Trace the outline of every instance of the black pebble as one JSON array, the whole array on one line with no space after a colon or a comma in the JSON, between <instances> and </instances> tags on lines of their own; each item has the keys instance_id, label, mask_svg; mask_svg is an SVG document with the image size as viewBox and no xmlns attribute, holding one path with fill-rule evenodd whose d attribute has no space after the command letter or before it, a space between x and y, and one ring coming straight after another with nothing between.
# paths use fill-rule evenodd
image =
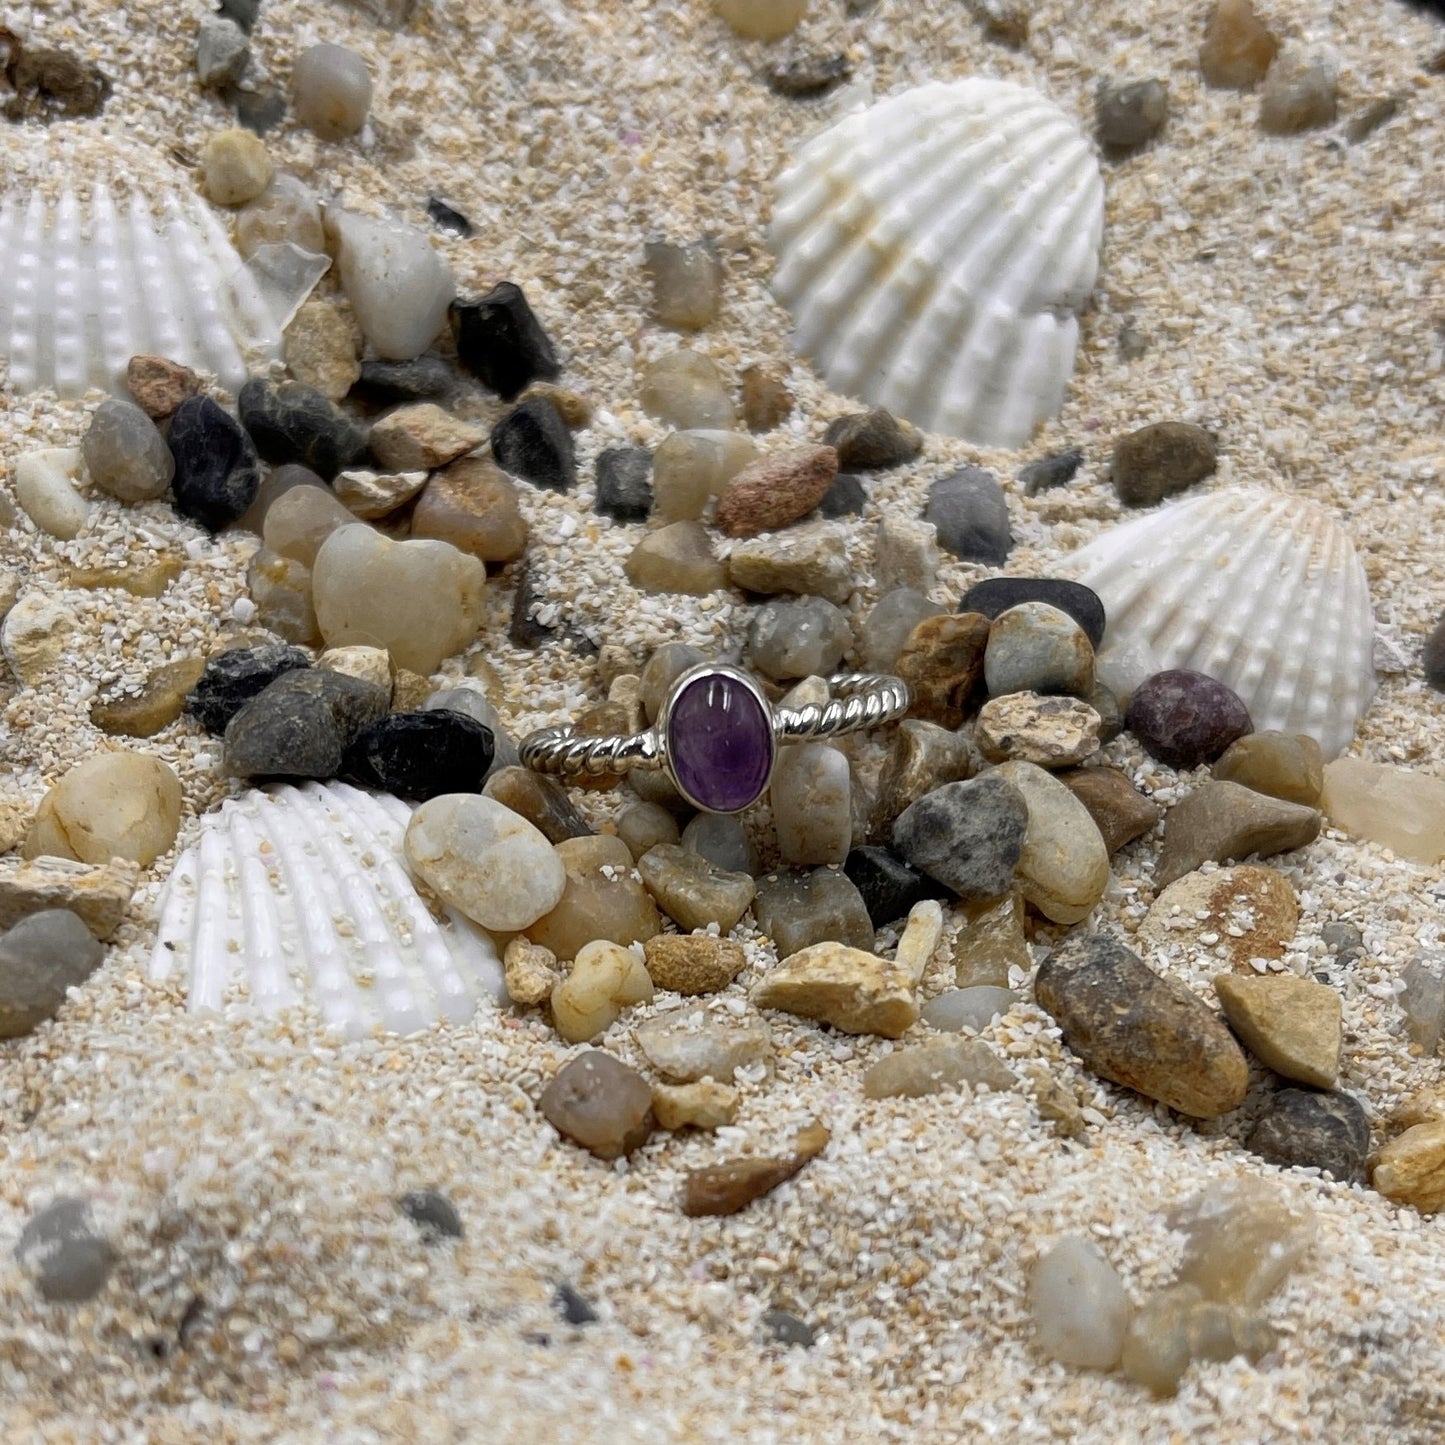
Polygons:
<instances>
[{"instance_id":1,"label":"black pebble","mask_svg":"<svg viewBox=\"0 0 1445 1445\"><path fill-rule=\"evenodd\" d=\"M1370 1141L1370 1124L1364 1109L1351 1095L1338 1091L1318 1092L1298 1087L1278 1091L1246 1140L1246 1148L1280 1167L1313 1167L1347 1182L1362 1182Z\"/></svg>"},{"instance_id":2,"label":"black pebble","mask_svg":"<svg viewBox=\"0 0 1445 1445\"><path fill-rule=\"evenodd\" d=\"M427 401L440 401L448 397L459 383L456 372L448 360L436 352L428 352L409 361L390 361L372 360L363 362L360 376L348 395L348 399L373 408Z\"/></svg>"},{"instance_id":3,"label":"black pebble","mask_svg":"<svg viewBox=\"0 0 1445 1445\"><path fill-rule=\"evenodd\" d=\"M947 891L943 886L914 869L888 848L876 846L864 846L853 849L844 862L844 873L860 892L874 928L881 928L905 917L916 903L925 899L947 897Z\"/></svg>"},{"instance_id":4,"label":"black pebble","mask_svg":"<svg viewBox=\"0 0 1445 1445\"><path fill-rule=\"evenodd\" d=\"M1016 606L1029 602L1042 602L1066 613L1084 630L1094 648L1101 647L1106 625L1106 609L1097 594L1082 584L1068 580L1051 578L990 578L976 584L967 591L959 603L958 612L977 612L991 619Z\"/></svg>"},{"instance_id":5,"label":"black pebble","mask_svg":"<svg viewBox=\"0 0 1445 1445\"><path fill-rule=\"evenodd\" d=\"M429 218L438 229L463 238L469 238L473 233L473 227L467 216L440 198L433 196L428 199L426 209Z\"/></svg>"},{"instance_id":6,"label":"black pebble","mask_svg":"<svg viewBox=\"0 0 1445 1445\"><path fill-rule=\"evenodd\" d=\"M264 379L254 378L244 384L238 398L238 415L263 459L275 465L294 463L305 465L329 483L340 470L360 464L367 454L367 440L361 429L322 393L299 382L284 382L274 387Z\"/></svg>"},{"instance_id":7,"label":"black pebble","mask_svg":"<svg viewBox=\"0 0 1445 1445\"><path fill-rule=\"evenodd\" d=\"M645 447L611 447L599 454L596 463L596 511L623 524L645 521L653 507L653 490L650 481L653 463L652 453Z\"/></svg>"},{"instance_id":8,"label":"black pebble","mask_svg":"<svg viewBox=\"0 0 1445 1445\"><path fill-rule=\"evenodd\" d=\"M189 695L187 709L209 733L221 735L236 712L284 673L310 667L310 658L301 649L281 641L253 647L233 648L210 658L200 679Z\"/></svg>"},{"instance_id":9,"label":"black pebble","mask_svg":"<svg viewBox=\"0 0 1445 1445\"><path fill-rule=\"evenodd\" d=\"M524 571L518 580L508 629L508 640L516 647L529 650L535 649L554 637L554 629L539 622L533 614L537 598L530 574Z\"/></svg>"},{"instance_id":10,"label":"black pebble","mask_svg":"<svg viewBox=\"0 0 1445 1445\"><path fill-rule=\"evenodd\" d=\"M409 800L424 801L445 793L480 792L495 751L492 730L466 714L444 708L424 711L393 713L365 727L348 748L342 768L343 777Z\"/></svg>"},{"instance_id":11,"label":"black pebble","mask_svg":"<svg viewBox=\"0 0 1445 1445\"><path fill-rule=\"evenodd\" d=\"M214 532L238 518L250 506L261 483L261 467L253 445L244 428L208 396L192 396L183 401L173 415L167 440L175 462L172 490L177 511Z\"/></svg>"},{"instance_id":12,"label":"black pebble","mask_svg":"<svg viewBox=\"0 0 1445 1445\"><path fill-rule=\"evenodd\" d=\"M430 1243L443 1238L461 1238L463 1233L463 1226L458 1211L445 1194L433 1189L411 1190L401 1196L398 1203L403 1213L418 1226Z\"/></svg>"},{"instance_id":13,"label":"black pebble","mask_svg":"<svg viewBox=\"0 0 1445 1445\"><path fill-rule=\"evenodd\" d=\"M332 778L340 771L347 748L362 728L386 714L389 701L385 688L330 670L313 668L285 673L244 705L232 718L224 734L224 766L229 775L244 778L267 777Z\"/></svg>"},{"instance_id":14,"label":"black pebble","mask_svg":"<svg viewBox=\"0 0 1445 1445\"><path fill-rule=\"evenodd\" d=\"M561 371L551 342L520 288L511 282L501 282L477 302L452 302L450 318L460 364L505 401L511 401L534 380L555 378Z\"/></svg>"},{"instance_id":15,"label":"black pebble","mask_svg":"<svg viewBox=\"0 0 1445 1445\"><path fill-rule=\"evenodd\" d=\"M538 486L557 491L569 491L577 482L577 468L571 434L555 405L547 397L537 396L524 401L503 416L492 429L490 440L494 460L508 473Z\"/></svg>"},{"instance_id":16,"label":"black pebble","mask_svg":"<svg viewBox=\"0 0 1445 1445\"><path fill-rule=\"evenodd\" d=\"M1024 466L1017 475L1017 480L1027 496L1032 497L1044 492L1065 486L1074 478L1083 460L1082 450L1073 449L1048 456Z\"/></svg>"},{"instance_id":17,"label":"black pebble","mask_svg":"<svg viewBox=\"0 0 1445 1445\"><path fill-rule=\"evenodd\" d=\"M239 124L259 136L264 136L277 127L285 117L287 103L284 90L268 85L252 90L248 87L232 87L225 96L234 106Z\"/></svg>"},{"instance_id":18,"label":"black pebble","mask_svg":"<svg viewBox=\"0 0 1445 1445\"><path fill-rule=\"evenodd\" d=\"M785 1345L811 1348L815 1341L815 1331L803 1320L788 1312L780 1310L771 1310L764 1314L761 1322L764 1333L772 1340Z\"/></svg>"},{"instance_id":19,"label":"black pebble","mask_svg":"<svg viewBox=\"0 0 1445 1445\"><path fill-rule=\"evenodd\" d=\"M850 78L852 67L846 56L840 53L832 55L806 55L775 65L766 72L767 84L775 93L796 99L807 98L823 94Z\"/></svg>"},{"instance_id":20,"label":"black pebble","mask_svg":"<svg viewBox=\"0 0 1445 1445\"><path fill-rule=\"evenodd\" d=\"M1426 681L1435 689L1445 691L1445 615L1442 615L1428 636L1424 645L1422 656L1422 665Z\"/></svg>"},{"instance_id":21,"label":"black pebble","mask_svg":"<svg viewBox=\"0 0 1445 1445\"><path fill-rule=\"evenodd\" d=\"M233 20L247 35L252 32L264 0L220 0L217 12L221 17Z\"/></svg>"},{"instance_id":22,"label":"black pebble","mask_svg":"<svg viewBox=\"0 0 1445 1445\"><path fill-rule=\"evenodd\" d=\"M961 560L1002 566L1013 545L1006 498L994 474L980 468L967 465L958 471L932 482L923 518L937 527L938 545Z\"/></svg>"},{"instance_id":23,"label":"black pebble","mask_svg":"<svg viewBox=\"0 0 1445 1445\"><path fill-rule=\"evenodd\" d=\"M593 1305L574 1289L569 1283L561 1282L557 1285L553 1298L553 1304L567 1324L575 1326L584 1326L598 1321L599 1316Z\"/></svg>"},{"instance_id":24,"label":"black pebble","mask_svg":"<svg viewBox=\"0 0 1445 1445\"><path fill-rule=\"evenodd\" d=\"M817 510L821 516L832 519L850 515L861 515L868 500L868 494L861 479L853 473L839 473L834 480L820 502Z\"/></svg>"}]
</instances>

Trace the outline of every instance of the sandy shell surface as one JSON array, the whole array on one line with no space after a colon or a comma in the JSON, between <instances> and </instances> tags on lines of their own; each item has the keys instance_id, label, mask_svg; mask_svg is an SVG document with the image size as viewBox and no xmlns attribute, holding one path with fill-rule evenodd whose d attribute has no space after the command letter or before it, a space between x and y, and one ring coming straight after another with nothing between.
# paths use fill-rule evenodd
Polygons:
<instances>
[{"instance_id":1,"label":"sandy shell surface","mask_svg":"<svg viewBox=\"0 0 1445 1445\"><path fill-rule=\"evenodd\" d=\"M1252 1111L1197 1127L1087 1076L1033 1003L1019 1005L987 1037L1020 1070L1041 1062L1085 1106L1086 1138L1060 1140L1023 1092L867 1102L862 1070L893 1046L775 1016L776 1076L743 1081L739 1121L713 1138L660 1135L630 1163L606 1166L560 1142L534 1102L569 1052L545 1023L483 1011L470 1026L341 1044L311 1016L187 1015L182 982L148 982L160 883L227 791L214 740L184 722L137 746L178 768L187 797L177 848L149 870L116 948L52 1026L0 1050L0 1431L7 1441L865 1441L1437 1441L1445 1430L1444 1227L1365 1190L1266 1168L1240 1148ZM1341 126L1286 139L1258 131L1258 97L1204 89L1195 62L1205 5L1167 0L1036 0L1022 50L993 44L962 0L814 0L795 47L849 53L858 91L804 104L773 95L759 77L782 48L737 41L701 0L422 0L414 27L394 36L342 0L266 0L253 42L258 67L283 84L300 49L322 38L357 47L376 78L372 124L356 142L323 144L289 123L267 140L277 162L361 208L424 224L426 196L441 193L476 223L471 240L438 239L465 290L505 277L523 286L598 418L578 444L583 483L573 495L526 492L542 616L643 654L679 635L719 655L739 646L750 609L734 597L644 598L621 574L636 533L595 516L590 466L601 447L662 438L636 402L638 367L678 343L647 320L644 239L715 237L728 274L722 317L695 342L732 377L753 360L787 366L799 409L770 447L811 439L850 405L789 356L787 317L767 291L769 183L792 145L864 94L983 73L1038 86L1087 130L1100 81L1167 80L1173 116L1155 148L1107 169L1104 257L1067 404L1025 452L985 451L931 436L918 463L872 481L869 513L847 527L862 572L884 507L916 516L929 481L964 460L995 468L1009 491L1017 573L1041 572L1121 517L1106 472L1113 438L1151 420L1193 420L1221 437L1218 482L1289 489L1332 508L1356 538L1375 599L1383 681L1356 744L1362 756L1445 776L1445 701L1420 679L1419 643L1444 608L1444 194L1445 78L1426 72L1445 27L1390 0L1264 0L1275 31L1340 66ZM34 804L67 767L112 744L88 723L89 703L241 627L248 539L208 540L158 502L127 508L101 496L78 539L56 543L21 519L3 539L3 565L76 613L63 663L37 689L0 682L0 753L9 789ZM1175 1400L1046 1361L1032 1343L1025 1300L1029 1267L1062 1233L1090 1234L1138 1297L1172 1278L1182 1244L1165 1213L1213 1181L1263 1175L1318 1212L1319 1246L1267 1309L1281 1343L1257 1368L1238 1360L1194 1369ZM1276 967L1324 974L1341 989L1346 1027L1342 1080L1381 1120L1443 1067L1411 1052L1394 993L1403 966L1438 934L1445 876L1330 832L1281 864L1301 894L1300 930ZM123 133L179 184L229 112L193 79L199 0L45 0L0 11L0 22L94 58L116 82L103 118L63 126L69 165ZM122 1260L105 1295L83 1307L43 1306L12 1255L24 1221L57 1193L86 1193ZM477 648L504 678L503 710L519 733L602 696L595 669L560 648L523 654L505 642L511 583L502 579ZM776 1152L817 1117L834 1141L794 1182L732 1219L683 1219L677 1197L686 1170L747 1152ZM29 447L75 445L92 404L0 394L0 488L13 498L13 458ZM187 566L162 600L70 587L69 568L177 554ZM1130 933L1148 908L1157 839L1122 852L1097 922ZM394 1202L404 1189L445 1189L466 1223L459 1244L429 1249ZM1012 481L1022 463L1072 445L1086 458L1072 486L1031 499ZM800 1313L821 1332L812 1351L760 1345L758 1317L774 1306ZM1108 752L1166 804L1179 782L1122 738ZM749 968L708 1008L737 1014L773 951L749 936ZM563 1278L599 1306L600 1323L564 1327L549 1300ZM1355 145L1343 126L1384 96L1399 97L1398 117ZM1320 931L1341 920L1364 931L1364 957L1338 965ZM678 1002L667 996L620 1021L606 1046L636 1063L631 1025ZM983 570L950 562L937 594L952 602ZM1211 962L1171 966L1207 997ZM1125 324L1150 341L1142 360L1120 358Z\"/></svg>"}]
</instances>

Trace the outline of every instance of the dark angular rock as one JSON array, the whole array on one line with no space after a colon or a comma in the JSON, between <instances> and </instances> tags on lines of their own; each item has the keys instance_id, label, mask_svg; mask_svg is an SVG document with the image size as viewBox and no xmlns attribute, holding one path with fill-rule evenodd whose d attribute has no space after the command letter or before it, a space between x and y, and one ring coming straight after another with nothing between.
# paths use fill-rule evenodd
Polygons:
<instances>
[{"instance_id":1,"label":"dark angular rock","mask_svg":"<svg viewBox=\"0 0 1445 1445\"><path fill-rule=\"evenodd\" d=\"M1425 677L1430 686L1440 691L1445 691L1445 615L1442 615L1428 635L1422 651L1422 666Z\"/></svg>"},{"instance_id":2,"label":"dark angular rock","mask_svg":"<svg viewBox=\"0 0 1445 1445\"><path fill-rule=\"evenodd\" d=\"M910 804L893 823L892 847L908 864L951 888L961 899L996 898L1009 890L1023 847L1028 821L1028 807L1021 792L1001 776L986 774L971 780L948 783Z\"/></svg>"},{"instance_id":3,"label":"dark angular rock","mask_svg":"<svg viewBox=\"0 0 1445 1445\"><path fill-rule=\"evenodd\" d=\"M538 621L534 614L538 598L529 571L524 569L518 579L508 629L508 639L516 647L529 650L537 648L553 638L556 630Z\"/></svg>"},{"instance_id":4,"label":"dark angular rock","mask_svg":"<svg viewBox=\"0 0 1445 1445\"><path fill-rule=\"evenodd\" d=\"M1131 151L1146 144L1160 133L1168 117L1168 91L1159 80L1149 79L1119 86L1102 88L1095 99L1096 135L1101 146L1108 151Z\"/></svg>"},{"instance_id":5,"label":"dark angular rock","mask_svg":"<svg viewBox=\"0 0 1445 1445\"><path fill-rule=\"evenodd\" d=\"M1177 769L1189 769L1219 758L1232 742L1254 730L1246 706L1232 689L1205 674L1186 669L1173 669L1152 676L1133 691L1126 714L1126 726L1151 756Z\"/></svg>"},{"instance_id":6,"label":"dark angular rock","mask_svg":"<svg viewBox=\"0 0 1445 1445\"><path fill-rule=\"evenodd\" d=\"M868 494L861 479L852 473L840 473L834 480L818 505L817 512L825 518L834 519L850 515L861 515L868 500Z\"/></svg>"},{"instance_id":7,"label":"dark angular rock","mask_svg":"<svg viewBox=\"0 0 1445 1445\"><path fill-rule=\"evenodd\" d=\"M1042 458L1023 467L1017 475L1017 480L1027 496L1034 497L1043 492L1063 487L1073 480L1083 460L1083 453L1076 448Z\"/></svg>"},{"instance_id":8,"label":"dark angular rock","mask_svg":"<svg viewBox=\"0 0 1445 1445\"><path fill-rule=\"evenodd\" d=\"M771 1310L762 1315L762 1328L767 1338L784 1345L811 1348L815 1341L815 1332L805 1321L783 1310Z\"/></svg>"},{"instance_id":9,"label":"dark angular rock","mask_svg":"<svg viewBox=\"0 0 1445 1445\"><path fill-rule=\"evenodd\" d=\"M264 136L280 125L286 114L287 104L285 92L278 87L270 85L253 86L249 83L243 87L234 87L226 93L226 97L234 107L239 125L259 136Z\"/></svg>"},{"instance_id":10,"label":"dark angular rock","mask_svg":"<svg viewBox=\"0 0 1445 1445\"><path fill-rule=\"evenodd\" d=\"M285 672L310 667L310 658L301 649L282 642L274 642L253 647L233 648L209 658L202 676L189 696L187 710L210 733L221 736L235 713Z\"/></svg>"},{"instance_id":11,"label":"dark angular rock","mask_svg":"<svg viewBox=\"0 0 1445 1445\"><path fill-rule=\"evenodd\" d=\"M1246 1147L1268 1161L1282 1167L1311 1167L1346 1182L1362 1182L1370 1141L1370 1123L1364 1108L1352 1096L1340 1091L1319 1092L1291 1087L1275 1094L1246 1140Z\"/></svg>"},{"instance_id":12,"label":"dark angular rock","mask_svg":"<svg viewBox=\"0 0 1445 1445\"><path fill-rule=\"evenodd\" d=\"M238 415L263 459L273 464L301 463L329 482L339 471L359 465L367 454L367 441L361 429L322 393L297 381L284 382L274 386L262 378L253 378L243 386L238 398Z\"/></svg>"},{"instance_id":13,"label":"dark angular rock","mask_svg":"<svg viewBox=\"0 0 1445 1445\"><path fill-rule=\"evenodd\" d=\"M261 483L261 467L253 445L244 428L208 396L192 396L180 403L173 415L167 440L175 463L172 489L176 510L214 532L235 520L249 508Z\"/></svg>"},{"instance_id":14,"label":"dark angular rock","mask_svg":"<svg viewBox=\"0 0 1445 1445\"><path fill-rule=\"evenodd\" d=\"M495 751L492 730L464 713L443 708L425 711L392 713L363 728L346 751L342 772L347 778L406 799L422 802L444 793L480 792Z\"/></svg>"},{"instance_id":15,"label":"dark angular rock","mask_svg":"<svg viewBox=\"0 0 1445 1445\"><path fill-rule=\"evenodd\" d=\"M936 525L939 545L961 560L1000 566L1005 562L1013 544L1006 497L993 474L977 467L968 466L931 484L923 519Z\"/></svg>"},{"instance_id":16,"label":"dark angular rock","mask_svg":"<svg viewBox=\"0 0 1445 1445\"><path fill-rule=\"evenodd\" d=\"M1152 505L1189 488L1214 473L1217 463L1217 448L1214 438L1200 426L1182 422L1166 421L1142 427L1120 438L1115 445L1113 457L1113 482L1117 494L1125 506L1139 507Z\"/></svg>"},{"instance_id":17,"label":"dark angular rock","mask_svg":"<svg viewBox=\"0 0 1445 1445\"><path fill-rule=\"evenodd\" d=\"M837 450L839 468L846 470L871 470L892 468L913 460L921 453L923 441L922 434L906 422L901 422L886 410L876 409L868 412L847 415L834 420L826 427L823 442Z\"/></svg>"},{"instance_id":18,"label":"dark angular rock","mask_svg":"<svg viewBox=\"0 0 1445 1445\"><path fill-rule=\"evenodd\" d=\"M567 1324L578 1327L597 1322L599 1315L591 1303L587 1300L567 1282L558 1282L553 1298L553 1304Z\"/></svg>"},{"instance_id":19,"label":"dark angular rock","mask_svg":"<svg viewBox=\"0 0 1445 1445\"><path fill-rule=\"evenodd\" d=\"M874 929L883 927L905 917L916 903L925 899L946 896L948 891L940 884L911 867L888 848L875 846L862 846L851 850L844 863L844 872L852 881L862 897Z\"/></svg>"},{"instance_id":20,"label":"dark angular rock","mask_svg":"<svg viewBox=\"0 0 1445 1445\"><path fill-rule=\"evenodd\" d=\"M510 402L535 380L553 380L561 369L551 342L519 286L503 281L476 302L453 302L450 317L460 364L505 401Z\"/></svg>"},{"instance_id":21,"label":"dark angular rock","mask_svg":"<svg viewBox=\"0 0 1445 1445\"><path fill-rule=\"evenodd\" d=\"M766 72L767 85L776 93L790 98L801 99L821 95L849 79L852 74L852 66L846 56L840 53L831 55L803 55L775 65Z\"/></svg>"},{"instance_id":22,"label":"dark angular rock","mask_svg":"<svg viewBox=\"0 0 1445 1445\"><path fill-rule=\"evenodd\" d=\"M1041 602L1067 613L1082 628L1095 650L1101 646L1106 624L1105 608L1097 594L1082 584L1064 579L1027 577L1013 578L988 578L971 586L961 600L957 609L961 613L976 612L992 619L1014 607L1027 602Z\"/></svg>"},{"instance_id":23,"label":"dark angular rock","mask_svg":"<svg viewBox=\"0 0 1445 1445\"><path fill-rule=\"evenodd\" d=\"M509 474L538 486L558 491L570 490L577 482L577 468L571 434L555 404L545 396L535 396L521 403L503 416L493 428L490 439L493 456L498 465Z\"/></svg>"},{"instance_id":24,"label":"dark angular rock","mask_svg":"<svg viewBox=\"0 0 1445 1445\"><path fill-rule=\"evenodd\" d=\"M466 215L439 197L433 196L428 198L426 209L428 217L439 230L463 238L469 238L473 233L473 226Z\"/></svg>"},{"instance_id":25,"label":"dark angular rock","mask_svg":"<svg viewBox=\"0 0 1445 1445\"><path fill-rule=\"evenodd\" d=\"M262 5L262 0L220 0L217 13L224 18L232 20L247 34L252 33Z\"/></svg>"},{"instance_id":26,"label":"dark angular rock","mask_svg":"<svg viewBox=\"0 0 1445 1445\"><path fill-rule=\"evenodd\" d=\"M328 669L307 669L284 673L238 711L227 726L224 737L225 771L236 777L291 777L326 779L339 774L347 748L363 728L385 715L390 701L384 688Z\"/></svg>"},{"instance_id":27,"label":"dark angular rock","mask_svg":"<svg viewBox=\"0 0 1445 1445\"><path fill-rule=\"evenodd\" d=\"M368 360L362 363L360 377L349 394L349 398L370 407L380 408L399 404L445 400L458 384L458 378L450 362L436 352L427 352L415 358L405 361Z\"/></svg>"},{"instance_id":28,"label":"dark angular rock","mask_svg":"<svg viewBox=\"0 0 1445 1445\"><path fill-rule=\"evenodd\" d=\"M651 477L653 458L650 450L639 447L611 447L600 453L596 463L596 509L600 513L622 523L644 522L650 514L654 503Z\"/></svg>"},{"instance_id":29,"label":"dark angular rock","mask_svg":"<svg viewBox=\"0 0 1445 1445\"><path fill-rule=\"evenodd\" d=\"M74 1196L60 1196L34 1214L22 1229L15 1253L23 1268L33 1276L42 1298L51 1303L81 1303L95 1298L105 1287L118 1259L112 1245L95 1229L88 1200Z\"/></svg>"},{"instance_id":30,"label":"dark angular rock","mask_svg":"<svg viewBox=\"0 0 1445 1445\"><path fill-rule=\"evenodd\" d=\"M462 1238L463 1226L458 1211L446 1195L434 1189L407 1191L398 1201L399 1207L406 1216L415 1223L429 1242L436 1242L443 1238Z\"/></svg>"}]
</instances>

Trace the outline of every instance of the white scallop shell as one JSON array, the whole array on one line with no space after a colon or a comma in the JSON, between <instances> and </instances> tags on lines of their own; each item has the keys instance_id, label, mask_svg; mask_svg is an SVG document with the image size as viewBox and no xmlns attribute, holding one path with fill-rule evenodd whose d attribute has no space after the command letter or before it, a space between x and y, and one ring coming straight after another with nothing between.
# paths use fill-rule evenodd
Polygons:
<instances>
[{"instance_id":1,"label":"white scallop shell","mask_svg":"<svg viewBox=\"0 0 1445 1445\"><path fill-rule=\"evenodd\" d=\"M221 222L202 201L170 191L149 193L137 187L120 203L105 182L95 183L85 203L67 186L50 202L41 188L6 193L0 202L0 357L8 360L8 384L19 393L50 387L63 397L80 398L88 387L119 392L127 360L136 354L155 354L214 375L233 392L247 379L248 364L279 355L281 333L262 286L232 247Z\"/></svg>"},{"instance_id":2,"label":"white scallop shell","mask_svg":"<svg viewBox=\"0 0 1445 1445\"><path fill-rule=\"evenodd\" d=\"M1349 536L1327 510L1299 497L1257 490L1227 489L1171 504L1114 528L1065 560L1059 571L1089 586L1102 598L1107 614L1105 648L1124 641L1149 647L1161 669L1190 668L1230 685L1247 705L1256 730L1276 729L1314 736L1329 759L1347 747L1377 688L1373 662L1374 623L1365 572Z\"/></svg>"},{"instance_id":3,"label":"white scallop shell","mask_svg":"<svg viewBox=\"0 0 1445 1445\"><path fill-rule=\"evenodd\" d=\"M298 1004L314 1004L327 1024L357 1038L378 1027L406 1035L443 1020L457 1024L470 1020L482 999L507 1000L498 954L490 936L450 908L439 923L416 890L404 863L402 844L411 809L393 797L368 793L338 782L251 791L203 819L200 841L181 856L161 898L159 929L149 973L159 980L183 971L188 977L190 1009L221 1009L241 985L253 1006L267 1013Z\"/></svg>"},{"instance_id":4,"label":"white scallop shell","mask_svg":"<svg viewBox=\"0 0 1445 1445\"><path fill-rule=\"evenodd\" d=\"M833 388L899 414L923 429L953 434L983 445L1019 447L1062 405L1080 334L1077 315L1095 284L1104 220L1102 177L1090 144L1071 119L1038 92L1006 81L973 78L911 89L844 118L805 143L779 179L769 241L778 261L772 288L795 320L794 342Z\"/></svg>"}]
</instances>

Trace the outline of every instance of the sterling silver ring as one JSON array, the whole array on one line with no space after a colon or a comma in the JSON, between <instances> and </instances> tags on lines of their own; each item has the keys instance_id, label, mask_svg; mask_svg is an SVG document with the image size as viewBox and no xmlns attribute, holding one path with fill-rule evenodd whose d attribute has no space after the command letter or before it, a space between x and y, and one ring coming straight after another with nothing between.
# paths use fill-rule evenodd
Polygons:
<instances>
[{"instance_id":1,"label":"sterling silver ring","mask_svg":"<svg viewBox=\"0 0 1445 1445\"><path fill-rule=\"evenodd\" d=\"M827 678L831 696L826 705L772 707L753 676L732 665L703 663L684 672L671 685L652 727L630 735L577 736L569 725L533 731L519 746L522 764L541 773L575 777L622 774L634 769L662 769L689 805L708 813L739 813L754 804L767 790L781 744L828 738L898 720L910 704L909 686L898 677L858 673L838 674Z\"/></svg>"}]
</instances>

